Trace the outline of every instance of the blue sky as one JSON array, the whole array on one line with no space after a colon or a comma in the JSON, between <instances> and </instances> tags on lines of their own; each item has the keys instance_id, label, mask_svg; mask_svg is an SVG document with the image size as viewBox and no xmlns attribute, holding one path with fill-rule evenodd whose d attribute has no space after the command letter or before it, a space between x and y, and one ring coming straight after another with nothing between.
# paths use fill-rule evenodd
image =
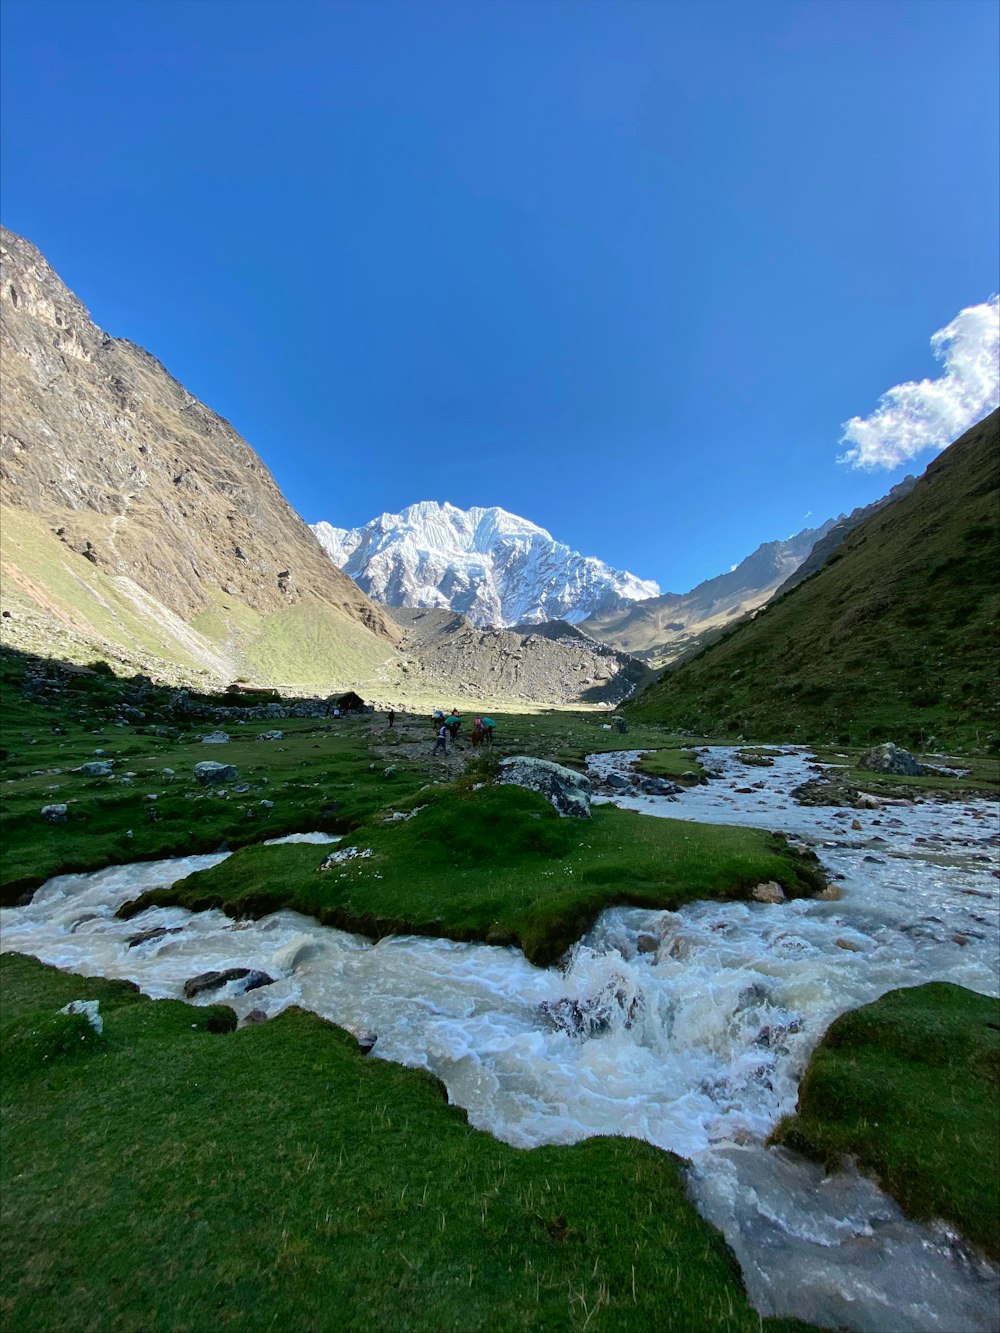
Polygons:
<instances>
[{"instance_id":1,"label":"blue sky","mask_svg":"<svg viewBox=\"0 0 1000 1333\"><path fill-rule=\"evenodd\" d=\"M369 0L365 3L5 0L3 7L3 222L35 242L104 329L142 344L251 442L303 517L349 527L422 498L507 507L580 549L679 592L731 565L759 544L872 500L934 457L933 448L890 468L851 467L870 422L841 444L844 422L871 417L887 389L942 373L930 336L998 291L998 8L989 0L562 3L558 0ZM956 375L983 361L990 317L979 311L952 338Z\"/></svg>"}]
</instances>

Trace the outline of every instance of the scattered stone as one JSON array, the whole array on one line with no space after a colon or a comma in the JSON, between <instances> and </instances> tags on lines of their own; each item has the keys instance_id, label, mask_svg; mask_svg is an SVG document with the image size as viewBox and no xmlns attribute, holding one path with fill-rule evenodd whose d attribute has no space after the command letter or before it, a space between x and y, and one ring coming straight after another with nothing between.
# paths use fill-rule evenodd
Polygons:
<instances>
[{"instance_id":1,"label":"scattered stone","mask_svg":"<svg viewBox=\"0 0 1000 1333\"><path fill-rule=\"evenodd\" d=\"M268 1017L265 1011L259 1008L255 1008L248 1013L244 1019L242 1026L251 1026L260 1024L266 1022Z\"/></svg>"},{"instance_id":2,"label":"scattered stone","mask_svg":"<svg viewBox=\"0 0 1000 1333\"><path fill-rule=\"evenodd\" d=\"M884 865L885 863L884 859L871 855L865 855L862 861L875 864Z\"/></svg>"},{"instance_id":3,"label":"scattered stone","mask_svg":"<svg viewBox=\"0 0 1000 1333\"><path fill-rule=\"evenodd\" d=\"M42 808L40 813L43 820L50 823L65 822L68 814L68 806L65 804L51 804Z\"/></svg>"},{"instance_id":4,"label":"scattered stone","mask_svg":"<svg viewBox=\"0 0 1000 1333\"><path fill-rule=\"evenodd\" d=\"M266 809L270 809L274 807L274 802L270 800L266 799L262 799L259 803L262 808Z\"/></svg>"},{"instance_id":5,"label":"scattered stone","mask_svg":"<svg viewBox=\"0 0 1000 1333\"><path fill-rule=\"evenodd\" d=\"M752 889L752 898L759 902L776 904L786 901L786 896L780 885L775 881L761 882Z\"/></svg>"},{"instance_id":6,"label":"scattered stone","mask_svg":"<svg viewBox=\"0 0 1000 1333\"><path fill-rule=\"evenodd\" d=\"M279 741L285 738L282 730L273 730L258 734L257 741Z\"/></svg>"},{"instance_id":7,"label":"scattered stone","mask_svg":"<svg viewBox=\"0 0 1000 1333\"><path fill-rule=\"evenodd\" d=\"M619 790L628 788L632 786L634 781L632 777L610 771L606 776L604 780L607 786Z\"/></svg>"},{"instance_id":8,"label":"scattered stone","mask_svg":"<svg viewBox=\"0 0 1000 1333\"><path fill-rule=\"evenodd\" d=\"M210 733L202 737L202 744L222 744L230 742L230 736L222 730Z\"/></svg>"},{"instance_id":9,"label":"scattered stone","mask_svg":"<svg viewBox=\"0 0 1000 1333\"><path fill-rule=\"evenodd\" d=\"M861 755L857 762L857 767L870 771L910 776L920 776L924 770L911 753L889 742L870 749Z\"/></svg>"},{"instance_id":10,"label":"scattered stone","mask_svg":"<svg viewBox=\"0 0 1000 1333\"><path fill-rule=\"evenodd\" d=\"M654 952L659 948L659 940L653 935L647 932L643 932L638 935L636 942L636 948L638 953L643 954Z\"/></svg>"},{"instance_id":11,"label":"scattered stone","mask_svg":"<svg viewBox=\"0 0 1000 1333\"><path fill-rule=\"evenodd\" d=\"M217 784L239 780L239 771L234 765L226 765L212 761L201 761L194 766L194 775L196 780L204 784Z\"/></svg>"},{"instance_id":12,"label":"scattered stone","mask_svg":"<svg viewBox=\"0 0 1000 1333\"><path fill-rule=\"evenodd\" d=\"M368 1031L357 1036L357 1041L360 1052L365 1055L369 1054L376 1044L378 1038L376 1033L372 1031Z\"/></svg>"},{"instance_id":13,"label":"scattered stone","mask_svg":"<svg viewBox=\"0 0 1000 1333\"><path fill-rule=\"evenodd\" d=\"M62 1015L84 1015L98 1036L103 1032L103 1020L99 1013L99 1000L74 1000L58 1011Z\"/></svg>"},{"instance_id":14,"label":"scattered stone","mask_svg":"<svg viewBox=\"0 0 1000 1333\"><path fill-rule=\"evenodd\" d=\"M185 981L183 988L184 997L190 999L206 991L220 987L230 981L241 979L249 975L251 969L245 968L231 968L223 970L211 970L196 976Z\"/></svg>"},{"instance_id":15,"label":"scattered stone","mask_svg":"<svg viewBox=\"0 0 1000 1333\"><path fill-rule=\"evenodd\" d=\"M153 940L162 938L168 935L180 933L183 928L179 926L169 928L161 926L146 929L127 938L126 945L130 949Z\"/></svg>"},{"instance_id":16,"label":"scattered stone","mask_svg":"<svg viewBox=\"0 0 1000 1333\"><path fill-rule=\"evenodd\" d=\"M69 933L75 933L80 926L89 921L97 919L102 919L102 914L97 912L90 912L82 915L72 925Z\"/></svg>"},{"instance_id":17,"label":"scattered stone","mask_svg":"<svg viewBox=\"0 0 1000 1333\"><path fill-rule=\"evenodd\" d=\"M639 779L639 788L645 795L664 796L676 795L681 789L674 784L664 779L653 777Z\"/></svg>"},{"instance_id":18,"label":"scattered stone","mask_svg":"<svg viewBox=\"0 0 1000 1333\"><path fill-rule=\"evenodd\" d=\"M843 898L843 891L839 886L832 884L827 884L827 886L817 895L818 899L826 901L837 901Z\"/></svg>"},{"instance_id":19,"label":"scattered stone","mask_svg":"<svg viewBox=\"0 0 1000 1333\"><path fill-rule=\"evenodd\" d=\"M876 809L881 807L882 803L876 796L868 793L859 793L858 798L858 808L867 809Z\"/></svg>"},{"instance_id":20,"label":"scattered stone","mask_svg":"<svg viewBox=\"0 0 1000 1333\"><path fill-rule=\"evenodd\" d=\"M70 771L80 773L81 775L91 777L104 777L112 775L114 760L99 760L87 762Z\"/></svg>"},{"instance_id":21,"label":"scattered stone","mask_svg":"<svg viewBox=\"0 0 1000 1333\"><path fill-rule=\"evenodd\" d=\"M825 806L861 808L861 793L852 784L841 778L820 777L811 779L792 790L791 795L796 802L805 806Z\"/></svg>"},{"instance_id":22,"label":"scattered stone","mask_svg":"<svg viewBox=\"0 0 1000 1333\"><path fill-rule=\"evenodd\" d=\"M852 830L857 831L863 831L863 827L859 820L855 819L851 821L850 826Z\"/></svg>"},{"instance_id":23,"label":"scattered stone","mask_svg":"<svg viewBox=\"0 0 1000 1333\"><path fill-rule=\"evenodd\" d=\"M862 946L856 942L845 937L839 937L835 939L835 945L844 950L854 952L862 952Z\"/></svg>"},{"instance_id":24,"label":"scattered stone","mask_svg":"<svg viewBox=\"0 0 1000 1333\"><path fill-rule=\"evenodd\" d=\"M550 761L526 756L514 756L501 760L501 783L521 786L540 793L548 799L561 817L591 818L590 802L593 784L584 775Z\"/></svg>"}]
</instances>

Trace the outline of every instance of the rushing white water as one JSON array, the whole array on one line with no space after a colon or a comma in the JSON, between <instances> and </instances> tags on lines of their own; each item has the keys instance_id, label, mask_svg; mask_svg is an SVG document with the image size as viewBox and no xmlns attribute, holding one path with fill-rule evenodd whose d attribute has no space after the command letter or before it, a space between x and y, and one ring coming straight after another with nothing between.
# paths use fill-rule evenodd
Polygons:
<instances>
[{"instance_id":1,"label":"rushing white water","mask_svg":"<svg viewBox=\"0 0 1000 1333\"><path fill-rule=\"evenodd\" d=\"M179 996L186 979L204 970L243 966L266 971L276 982L244 996L238 981L200 998L273 1014L295 1002L356 1031L378 1031L377 1055L437 1073L474 1124L517 1146L570 1142L601 1132L641 1137L691 1159L691 1190L701 1210L722 1228L740 1259L751 1297L762 1313L790 1313L858 1330L988 1330L996 1323L997 1273L971 1258L947 1230L913 1226L870 1184L845 1173L825 1180L812 1165L761 1146L779 1116L792 1109L808 1056L834 1017L899 986L945 979L991 995L998 991L998 881L995 874L996 809L985 802L893 804L859 812L797 806L787 793L813 772L804 751L778 754L773 769L747 768L732 750L714 750L710 761L723 776L676 799L615 796L617 802L657 816L777 827L814 845L844 894L838 902L693 904L675 913L619 909L606 912L561 969L534 969L518 951L405 936L373 943L289 912L235 924L220 913L155 908L126 923L113 914L129 897L219 862L221 855L140 864L49 880L24 907L0 913L3 949L27 952L67 970L133 979L152 996ZM591 757L595 771L624 770L636 753ZM173 932L129 947L131 937L158 925Z\"/></svg>"}]
</instances>

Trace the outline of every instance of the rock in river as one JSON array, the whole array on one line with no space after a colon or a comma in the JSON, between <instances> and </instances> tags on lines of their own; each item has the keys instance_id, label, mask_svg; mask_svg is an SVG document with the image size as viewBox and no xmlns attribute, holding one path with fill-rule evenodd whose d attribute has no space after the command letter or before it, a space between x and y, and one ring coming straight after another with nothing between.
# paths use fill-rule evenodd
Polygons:
<instances>
[{"instance_id":1,"label":"rock in river","mask_svg":"<svg viewBox=\"0 0 1000 1333\"><path fill-rule=\"evenodd\" d=\"M501 761L501 783L522 786L540 793L547 798L562 817L591 818L590 801L593 785L584 775L550 761L526 756L512 756Z\"/></svg>"}]
</instances>

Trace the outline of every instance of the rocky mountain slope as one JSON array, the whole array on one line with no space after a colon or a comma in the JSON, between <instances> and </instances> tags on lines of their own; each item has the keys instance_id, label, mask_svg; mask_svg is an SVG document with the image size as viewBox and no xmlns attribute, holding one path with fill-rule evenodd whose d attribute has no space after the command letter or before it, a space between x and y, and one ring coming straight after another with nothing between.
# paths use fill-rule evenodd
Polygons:
<instances>
[{"instance_id":1,"label":"rocky mountain slope","mask_svg":"<svg viewBox=\"0 0 1000 1333\"><path fill-rule=\"evenodd\" d=\"M432 607L459 612L476 625L505 626L562 619L572 622L620 608L633 600L658 595L658 586L571 550L538 526L498 508L460 509L450 504L426 501L411 505L398 514L382 514L363 527L347 530L321 522L312 528L333 563L350 575L374 600L392 607Z\"/></svg>"},{"instance_id":2,"label":"rocky mountain slope","mask_svg":"<svg viewBox=\"0 0 1000 1333\"><path fill-rule=\"evenodd\" d=\"M581 628L594 637L624 651L635 654L658 666L674 660L713 630L717 631L767 601L835 525L832 519L817 528L805 530L786 540L764 543L731 571L702 582L686 594L669 593L639 601L615 611L590 617L581 623Z\"/></svg>"},{"instance_id":3,"label":"rocky mountain slope","mask_svg":"<svg viewBox=\"0 0 1000 1333\"><path fill-rule=\"evenodd\" d=\"M691 660L666 674L628 706L638 717L696 731L741 733L748 738L819 740L847 744L889 739L926 748L945 743L1000 749L1000 700L996 682L1000 638L1000 411L994 411L935 459L909 492L857 524L820 569Z\"/></svg>"},{"instance_id":4,"label":"rocky mountain slope","mask_svg":"<svg viewBox=\"0 0 1000 1333\"><path fill-rule=\"evenodd\" d=\"M653 677L651 672L635 658L593 640L566 622L525 625L512 629L494 629L477 626L451 610L394 608L392 613L404 632L399 663L386 668L383 692L390 698L419 698L445 706L477 698L492 707L517 703L566 705L576 703L617 704Z\"/></svg>"},{"instance_id":5,"label":"rocky mountain slope","mask_svg":"<svg viewBox=\"0 0 1000 1333\"><path fill-rule=\"evenodd\" d=\"M262 461L230 425L193 397L145 350L100 330L34 246L5 229L0 236L0 326L4 403L0 461L4 641L76 660L98 655L153 669L162 677L246 678L309 687L348 683L374 672L394 651L400 632L393 621L330 563L306 525L288 505Z\"/></svg>"}]
</instances>

